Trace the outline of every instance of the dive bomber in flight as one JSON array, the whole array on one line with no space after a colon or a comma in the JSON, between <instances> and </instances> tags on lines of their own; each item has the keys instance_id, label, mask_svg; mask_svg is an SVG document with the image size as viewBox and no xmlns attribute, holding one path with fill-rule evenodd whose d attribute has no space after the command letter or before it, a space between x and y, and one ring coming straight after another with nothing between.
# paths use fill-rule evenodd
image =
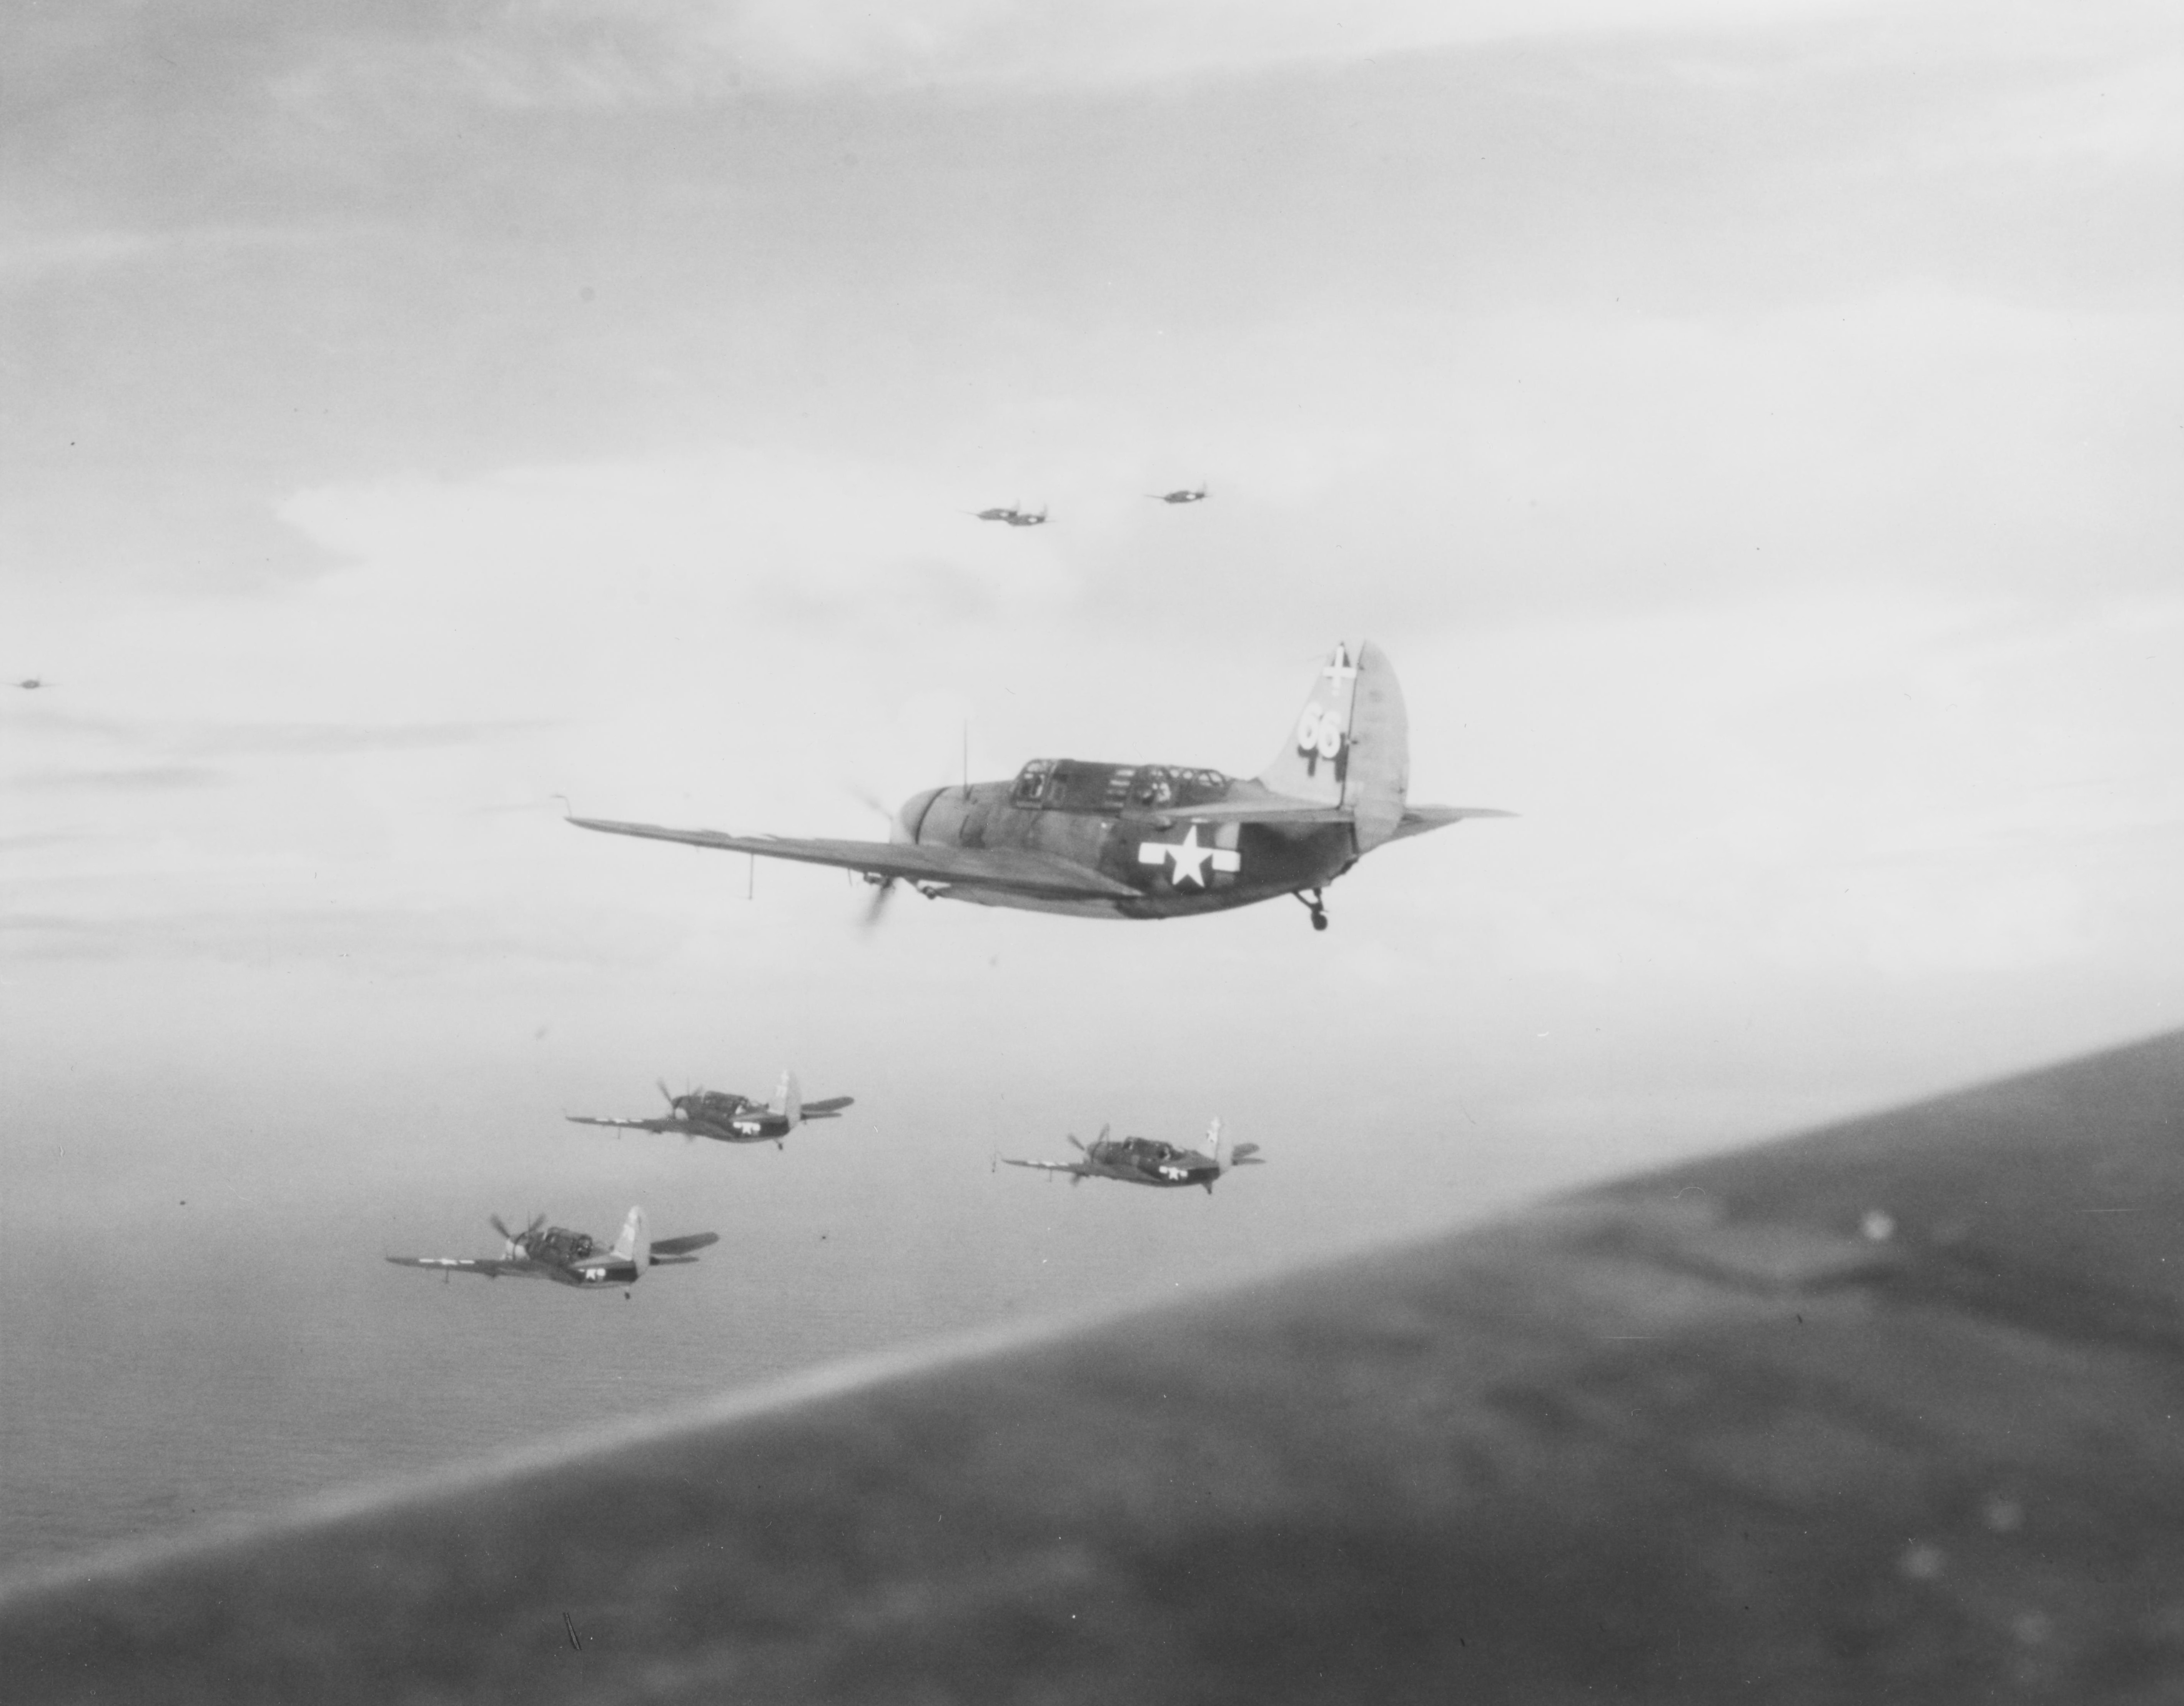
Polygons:
<instances>
[{"instance_id":1,"label":"dive bomber in flight","mask_svg":"<svg viewBox=\"0 0 2184 1706\"><path fill-rule=\"evenodd\" d=\"M774 1141L777 1146L796 1126L807 1120L838 1118L855 1100L848 1096L804 1102L794 1073L784 1071L771 1104L737 1093L699 1089L677 1096L659 1085L670 1107L668 1115L647 1118L566 1116L569 1122L616 1129L681 1134L692 1141L699 1137L727 1143Z\"/></svg>"},{"instance_id":2,"label":"dive bomber in flight","mask_svg":"<svg viewBox=\"0 0 2184 1706\"><path fill-rule=\"evenodd\" d=\"M875 906L900 882L931 897L1089 917L1159 919L1222 911L1289 894L1306 905L1316 930L1327 928L1323 888L1377 846L1469 818L1513 816L1495 808L1409 804L1407 713L1394 672L1379 647L1365 639L1336 644L1273 761L1254 779L1202 768L1034 758L1014 778L927 789L900 807L888 842L749 835L571 817L586 829L856 870L881 889Z\"/></svg>"}]
</instances>

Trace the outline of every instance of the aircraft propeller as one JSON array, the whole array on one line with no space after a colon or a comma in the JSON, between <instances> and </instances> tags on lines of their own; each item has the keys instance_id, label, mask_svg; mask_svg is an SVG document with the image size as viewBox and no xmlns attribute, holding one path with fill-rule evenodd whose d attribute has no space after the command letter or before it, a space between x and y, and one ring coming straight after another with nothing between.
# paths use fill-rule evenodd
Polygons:
<instances>
[{"instance_id":1,"label":"aircraft propeller","mask_svg":"<svg viewBox=\"0 0 2184 1706\"><path fill-rule=\"evenodd\" d=\"M868 932L879 923L885 912L888 902L895 887L895 878L883 878L874 881L872 895L861 919L861 928Z\"/></svg>"},{"instance_id":2,"label":"aircraft propeller","mask_svg":"<svg viewBox=\"0 0 2184 1706\"><path fill-rule=\"evenodd\" d=\"M498 1214L489 1216L489 1223L504 1239L512 1252L526 1251L528 1240L544 1224L546 1218L543 1213L536 1215L521 1235L511 1233Z\"/></svg>"}]
</instances>

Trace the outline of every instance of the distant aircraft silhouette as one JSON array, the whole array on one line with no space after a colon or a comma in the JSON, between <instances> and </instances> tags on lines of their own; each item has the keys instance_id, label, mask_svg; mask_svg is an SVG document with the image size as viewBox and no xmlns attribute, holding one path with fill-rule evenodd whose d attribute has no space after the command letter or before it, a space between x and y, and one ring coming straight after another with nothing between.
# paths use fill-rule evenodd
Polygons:
<instances>
[{"instance_id":1,"label":"distant aircraft silhouette","mask_svg":"<svg viewBox=\"0 0 2184 1706\"><path fill-rule=\"evenodd\" d=\"M1013 527L1035 527L1046 524L1049 513L1045 506L1034 512L1011 506L997 506L975 512L967 512L983 521L1001 521Z\"/></svg>"}]
</instances>

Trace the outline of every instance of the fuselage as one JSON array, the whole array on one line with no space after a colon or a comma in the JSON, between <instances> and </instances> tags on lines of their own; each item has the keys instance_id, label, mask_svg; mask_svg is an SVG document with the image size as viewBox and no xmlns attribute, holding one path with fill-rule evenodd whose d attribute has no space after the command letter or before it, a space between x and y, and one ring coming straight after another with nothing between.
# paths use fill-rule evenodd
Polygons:
<instances>
[{"instance_id":1,"label":"fuselage","mask_svg":"<svg viewBox=\"0 0 2184 1706\"><path fill-rule=\"evenodd\" d=\"M738 1117L731 1122L705 1116L691 1118L687 1122L692 1131L711 1140L730 1143L770 1141L786 1136L793 1128L787 1117L760 1109Z\"/></svg>"},{"instance_id":2,"label":"fuselage","mask_svg":"<svg viewBox=\"0 0 2184 1706\"><path fill-rule=\"evenodd\" d=\"M694 1133L716 1141L733 1143L774 1140L788 1135L794 1128L787 1115L736 1094L707 1091L676 1099L675 1115Z\"/></svg>"},{"instance_id":3,"label":"fuselage","mask_svg":"<svg viewBox=\"0 0 2184 1706\"><path fill-rule=\"evenodd\" d=\"M1209 1185L1221 1176L1222 1168L1213 1158L1193 1151L1183 1150L1157 1140L1133 1137L1096 1140L1086 1151L1085 1167L1103 1177L1159 1187Z\"/></svg>"},{"instance_id":4,"label":"fuselage","mask_svg":"<svg viewBox=\"0 0 2184 1706\"><path fill-rule=\"evenodd\" d=\"M1034 760L1015 779L928 790L904 803L889 836L895 844L1026 850L1068 861L1135 889L1132 898L1054 898L956 882L942 891L949 897L980 903L1098 917L1155 919L1229 909L1283 894L1322 888L1357 861L1355 833L1348 822L1284 822L1278 815L1255 821L1247 812L1254 797L1274 800L1261 784L1195 767ZM1194 817L1193 809L1222 806L1219 817Z\"/></svg>"},{"instance_id":5,"label":"fuselage","mask_svg":"<svg viewBox=\"0 0 2184 1706\"><path fill-rule=\"evenodd\" d=\"M598 1259L604 1247L588 1235L557 1226L529 1235L510 1255L507 1273L512 1277L537 1277L577 1288L595 1290L633 1284L641 1275L641 1268L633 1257L612 1257L603 1263ZM579 1270L574 1264L586 1261L591 1264Z\"/></svg>"}]
</instances>

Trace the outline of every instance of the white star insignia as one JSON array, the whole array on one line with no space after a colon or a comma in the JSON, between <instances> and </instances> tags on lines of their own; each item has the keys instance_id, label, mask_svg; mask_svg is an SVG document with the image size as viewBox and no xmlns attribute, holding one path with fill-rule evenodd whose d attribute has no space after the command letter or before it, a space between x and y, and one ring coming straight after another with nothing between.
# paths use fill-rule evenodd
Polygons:
<instances>
[{"instance_id":1,"label":"white star insignia","mask_svg":"<svg viewBox=\"0 0 2184 1706\"><path fill-rule=\"evenodd\" d=\"M1143 842L1137 851L1139 863L1150 866L1173 860L1173 881L1178 888L1187 882L1203 888L1207 884L1205 871L1209 861L1216 873L1234 873L1240 869L1240 856L1234 850L1201 845L1198 839L1198 825L1193 824L1181 843Z\"/></svg>"}]
</instances>

